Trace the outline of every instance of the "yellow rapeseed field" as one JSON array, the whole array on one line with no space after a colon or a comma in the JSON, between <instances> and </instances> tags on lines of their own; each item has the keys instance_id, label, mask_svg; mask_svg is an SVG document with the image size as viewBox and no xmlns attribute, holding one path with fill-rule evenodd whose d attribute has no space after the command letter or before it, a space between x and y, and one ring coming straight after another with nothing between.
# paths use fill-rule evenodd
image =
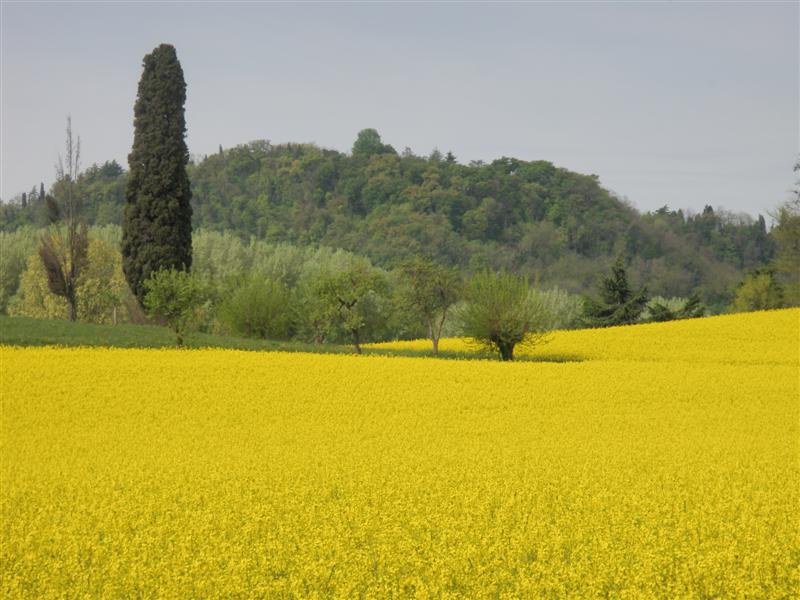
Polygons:
<instances>
[{"instance_id":1,"label":"yellow rapeseed field","mask_svg":"<svg viewBox=\"0 0 800 600\"><path fill-rule=\"evenodd\" d=\"M532 351L541 357L569 355L575 362L518 362L192 350L0 348L2 371L0 598L63 598L438 597L565 598L796 598L800 583L800 470L799 309L651 325L553 334L550 343ZM458 348L462 341L446 340L442 347Z\"/></svg>"},{"instance_id":2,"label":"yellow rapeseed field","mask_svg":"<svg viewBox=\"0 0 800 600\"><path fill-rule=\"evenodd\" d=\"M588 330L561 331L545 336L544 342L530 350L521 345L515 354L545 359L570 360L607 360L744 364L779 364L796 365L800 364L800 309L789 309L764 312L741 313L737 315L610 328L592 331ZM379 348L430 350L431 341L420 340L372 344L368 346ZM477 348L467 340L452 338L440 340L440 351L471 351Z\"/></svg>"}]
</instances>

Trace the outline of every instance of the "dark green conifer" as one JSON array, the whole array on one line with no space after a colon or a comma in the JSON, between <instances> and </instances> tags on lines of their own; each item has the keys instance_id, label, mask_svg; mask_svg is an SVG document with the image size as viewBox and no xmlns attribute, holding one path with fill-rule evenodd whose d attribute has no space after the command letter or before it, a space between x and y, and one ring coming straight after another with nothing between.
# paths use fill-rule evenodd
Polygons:
<instances>
[{"instance_id":1,"label":"dark green conifer","mask_svg":"<svg viewBox=\"0 0 800 600\"><path fill-rule=\"evenodd\" d=\"M613 266L611 275L603 279L600 285L601 298L597 300L588 297L584 299L584 319L587 325L593 327L603 327L635 323L649 301L646 286L636 292L632 292L627 279L627 275L622 257L619 257Z\"/></svg>"},{"instance_id":2,"label":"dark green conifer","mask_svg":"<svg viewBox=\"0 0 800 600\"><path fill-rule=\"evenodd\" d=\"M186 169L189 158L185 137L186 130L184 110L186 87L182 69L173 46L162 44L145 57L134 110L134 138L132 150L128 157L130 173L127 185L122 237L123 270L131 289L142 303L146 290L143 283L154 273L162 269L189 270L192 259L191 192Z\"/></svg>"}]
</instances>

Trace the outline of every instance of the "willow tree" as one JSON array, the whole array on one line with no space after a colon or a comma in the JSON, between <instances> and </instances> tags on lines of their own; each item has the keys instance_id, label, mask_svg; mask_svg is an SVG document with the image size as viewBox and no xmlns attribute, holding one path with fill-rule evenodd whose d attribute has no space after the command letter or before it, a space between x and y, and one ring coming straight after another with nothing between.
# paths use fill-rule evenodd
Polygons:
<instances>
[{"instance_id":1,"label":"willow tree","mask_svg":"<svg viewBox=\"0 0 800 600\"><path fill-rule=\"evenodd\" d=\"M132 150L128 157L130 169L126 192L122 237L123 270L132 291L142 303L147 290L144 284L153 274L161 270L189 270L192 260L191 191L186 169L190 155L185 141L186 129L184 107L186 96L186 87L182 69L173 46L163 43L143 58L143 68L134 109L134 137Z\"/></svg>"},{"instance_id":2,"label":"willow tree","mask_svg":"<svg viewBox=\"0 0 800 600\"><path fill-rule=\"evenodd\" d=\"M499 352L502 361L511 361L514 357L514 350L517 345L533 346L543 341L549 318L541 303L534 297L526 277L506 272L495 273L487 270L474 275L469 282L466 292L467 303L461 310L459 315L463 334L474 343L493 352Z\"/></svg>"}]
</instances>

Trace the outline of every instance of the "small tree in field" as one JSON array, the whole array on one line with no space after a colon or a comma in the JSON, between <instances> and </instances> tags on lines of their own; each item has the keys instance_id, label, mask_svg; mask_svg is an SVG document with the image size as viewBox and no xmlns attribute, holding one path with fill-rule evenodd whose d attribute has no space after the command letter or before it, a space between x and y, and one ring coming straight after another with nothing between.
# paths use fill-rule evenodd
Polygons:
<instances>
[{"instance_id":1,"label":"small tree in field","mask_svg":"<svg viewBox=\"0 0 800 600\"><path fill-rule=\"evenodd\" d=\"M428 337L432 342L434 354L438 354L438 346L442 331L449 312L453 306L459 299L461 288L461 283L457 275L453 270L445 268L425 258L419 257L401 266L401 275L404 281L399 294L402 303L423 319L428 332Z\"/></svg>"},{"instance_id":2,"label":"small tree in field","mask_svg":"<svg viewBox=\"0 0 800 600\"><path fill-rule=\"evenodd\" d=\"M542 340L544 334L546 317L537 303L533 301L529 286L526 278L505 272L496 273L486 271L476 275L471 279L467 291L467 303L460 315L461 324L465 336L490 350L499 352L501 359L505 361L513 360L515 346L521 344L532 345Z\"/></svg>"},{"instance_id":3,"label":"small tree in field","mask_svg":"<svg viewBox=\"0 0 800 600\"><path fill-rule=\"evenodd\" d=\"M379 306L381 299L385 298L388 290L388 284L382 273L365 262L357 262L343 270L321 275L316 284L316 292L320 317L330 331L339 330L351 339L356 353L361 354L361 345L365 333L375 321L382 318Z\"/></svg>"},{"instance_id":4,"label":"small tree in field","mask_svg":"<svg viewBox=\"0 0 800 600\"><path fill-rule=\"evenodd\" d=\"M181 347L184 341L184 337L190 326L196 310L205 301L205 294L202 286L197 278L189 272L173 269L156 271L144 284L146 292L144 298L144 306L150 314L166 322L169 327L176 335L176 346Z\"/></svg>"}]
</instances>

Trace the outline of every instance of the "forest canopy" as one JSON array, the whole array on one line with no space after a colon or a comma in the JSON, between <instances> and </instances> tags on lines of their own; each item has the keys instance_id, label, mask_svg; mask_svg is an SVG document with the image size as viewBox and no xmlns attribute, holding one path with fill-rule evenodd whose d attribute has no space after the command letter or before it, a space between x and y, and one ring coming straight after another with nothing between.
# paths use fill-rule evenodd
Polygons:
<instances>
[{"instance_id":1,"label":"forest canopy","mask_svg":"<svg viewBox=\"0 0 800 600\"><path fill-rule=\"evenodd\" d=\"M425 256L439 264L473 274L487 268L510 271L545 285L557 285L575 294L588 292L621 254L628 260L630 277L635 284L646 283L652 295L687 297L696 291L710 307L726 307L745 273L768 263L774 257L775 245L764 219L707 208L697 215L667 208L643 214L601 186L597 176L579 174L545 161L527 161L505 157L486 163L460 164L451 153L419 156L407 149L401 153L383 142L376 130L364 130L357 135L351 155L309 144L275 144L262 140L225 149L189 163L194 228L232 232L241 238L338 248L366 256L381 268L393 269L415 256ZM120 224L128 173L114 161L86 169L79 182L85 197L85 218L90 225ZM0 205L0 231L12 231L24 225L42 225L46 218L40 188L34 187L24 200Z\"/></svg>"}]
</instances>

